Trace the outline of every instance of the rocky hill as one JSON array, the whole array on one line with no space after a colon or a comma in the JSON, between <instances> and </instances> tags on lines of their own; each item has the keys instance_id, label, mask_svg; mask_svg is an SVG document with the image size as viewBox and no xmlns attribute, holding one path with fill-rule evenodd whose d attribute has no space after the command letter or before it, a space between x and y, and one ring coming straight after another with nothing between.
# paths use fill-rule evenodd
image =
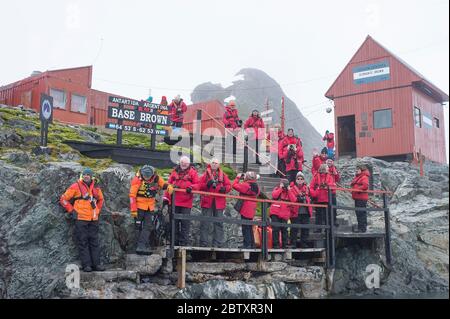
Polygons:
<instances>
[{"instance_id":1,"label":"rocky hill","mask_svg":"<svg viewBox=\"0 0 450 319\"><path fill-rule=\"evenodd\" d=\"M136 260L131 254L135 248L135 229L128 210L128 186L137 168L108 161L87 159L61 142L64 136L75 135L94 140L108 139L107 135L100 134L81 127L71 127L56 123L51 139L52 155L33 155L33 148L38 144L35 135L37 117L34 113L0 108L0 192L2 196L0 203L0 298L264 298L308 298L326 296L324 268L314 266L301 267L284 262L271 263L270 267L260 270L255 264L223 263L218 264L188 263L186 289L176 289L176 275L171 261L156 255ZM374 173L375 188L389 189L394 193L390 200L393 265L390 269L384 263L384 252L381 245L374 253L370 248L356 243L338 247L336 271L331 293L336 295L379 294L385 295L448 292L449 169L447 165L427 164L425 177L419 177L418 168L407 163L390 163L370 158L336 162L342 173L343 185L349 184L357 162L363 162L369 165ZM73 292L66 288L64 274L66 265L77 262L77 253L72 234L73 222L66 220L58 204L59 195L75 180L85 164L91 166L99 177L106 201L100 220L101 258L110 271L102 274L93 273L82 278L83 289ZM378 264L384 270L380 289L372 292L364 286L364 271L367 264ZM234 247L242 241L240 226L227 224L225 233L228 247ZM383 229L384 222L380 214L372 214L369 227ZM346 193L338 195L338 201L348 206L354 204ZM339 218L354 222L354 212L338 212ZM230 201L224 214L229 217L239 218ZM193 244L198 243L198 224L194 224L191 239ZM200 214L197 197L192 214Z\"/></svg>"},{"instance_id":2,"label":"rocky hill","mask_svg":"<svg viewBox=\"0 0 450 319\"><path fill-rule=\"evenodd\" d=\"M302 138L305 155L305 159L309 160L312 156L313 149L318 150L323 145L321 132L320 134L302 114L295 103L289 99L275 80L261 70L249 68L245 68L238 72L236 76L242 78L232 83L232 85L224 88L221 84L214 84L210 82L201 84L196 87L191 95L191 99L193 103L197 103L216 99L222 101L231 96L235 97L241 119L247 119L252 110L265 111L266 98L268 98L270 107L276 110L270 115L273 119L273 123L280 123L281 105L281 98L285 96L285 108L286 128L294 128L296 134Z\"/></svg>"}]
</instances>

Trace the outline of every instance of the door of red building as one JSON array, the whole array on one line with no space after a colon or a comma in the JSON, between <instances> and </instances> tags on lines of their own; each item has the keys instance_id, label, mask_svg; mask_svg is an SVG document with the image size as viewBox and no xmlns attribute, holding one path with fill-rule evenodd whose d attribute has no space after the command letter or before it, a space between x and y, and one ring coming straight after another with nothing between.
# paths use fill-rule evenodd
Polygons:
<instances>
[{"instance_id":1,"label":"door of red building","mask_svg":"<svg viewBox=\"0 0 450 319\"><path fill-rule=\"evenodd\" d=\"M338 131L338 150L339 156L347 156L356 157L356 145L355 122L355 118L354 114L349 116L337 117Z\"/></svg>"}]
</instances>

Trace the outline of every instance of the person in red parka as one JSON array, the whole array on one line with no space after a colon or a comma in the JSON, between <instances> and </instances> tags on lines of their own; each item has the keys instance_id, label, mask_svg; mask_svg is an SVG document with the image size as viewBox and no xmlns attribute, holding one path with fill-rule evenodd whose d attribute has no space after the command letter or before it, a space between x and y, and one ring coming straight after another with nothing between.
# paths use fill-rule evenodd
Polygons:
<instances>
[{"instance_id":1,"label":"person in red parka","mask_svg":"<svg viewBox=\"0 0 450 319\"><path fill-rule=\"evenodd\" d=\"M327 148L323 148L320 155L316 153L313 155L311 171L313 177L315 176L318 170L322 164L326 164L327 158L328 160L327 152Z\"/></svg>"},{"instance_id":2,"label":"person in red parka","mask_svg":"<svg viewBox=\"0 0 450 319\"><path fill-rule=\"evenodd\" d=\"M235 101L231 100L225 108L225 112L223 116L223 121L225 128L229 129L232 132L233 136L232 135L233 141L233 153L235 156L236 152L236 149L237 145L236 136L239 132L239 130L242 126L242 121L239 117L238 112Z\"/></svg>"},{"instance_id":3,"label":"person in red parka","mask_svg":"<svg viewBox=\"0 0 450 319\"><path fill-rule=\"evenodd\" d=\"M328 158L334 160L334 150L335 146L334 133L330 132L327 130L323 138L323 141L326 141L327 153Z\"/></svg>"},{"instance_id":4,"label":"person in red parka","mask_svg":"<svg viewBox=\"0 0 450 319\"><path fill-rule=\"evenodd\" d=\"M283 140L286 136L282 130L280 124L275 124L271 130L267 134L266 140L269 146L268 148L271 158L271 163L277 163L277 170L276 175L284 178L286 171L284 161L281 157L281 153L282 145Z\"/></svg>"},{"instance_id":5,"label":"person in red parka","mask_svg":"<svg viewBox=\"0 0 450 319\"><path fill-rule=\"evenodd\" d=\"M291 183L291 187L290 196L291 201L304 204L310 204L311 202L309 191L309 188L307 184L303 172L298 172L296 177L296 181ZM298 206L291 206L290 213L290 218L291 224L310 224L310 217L312 217L312 207ZM300 238L300 248L308 248L311 246L307 240L309 235L309 229L301 229ZM290 245L296 248L297 246L297 237L299 229L297 228L290 228Z\"/></svg>"},{"instance_id":6,"label":"person in red parka","mask_svg":"<svg viewBox=\"0 0 450 319\"><path fill-rule=\"evenodd\" d=\"M162 96L161 100L160 105L165 106L169 105L168 104L167 98L166 96Z\"/></svg>"},{"instance_id":7,"label":"person in red parka","mask_svg":"<svg viewBox=\"0 0 450 319\"><path fill-rule=\"evenodd\" d=\"M185 156L180 158L180 164L174 168L168 180L168 184L171 184L175 188L185 189L187 192L175 192L175 203L171 203L170 196L170 192L166 193L164 197L164 201L168 202L167 204L175 205L175 214L190 214L193 204L193 197L192 190L198 190L199 184L199 180L197 172L195 168L191 166L189 157ZM186 220L177 220L177 226L176 224L177 233L176 238L179 246L189 246L189 239L190 221Z\"/></svg>"},{"instance_id":8,"label":"person in red parka","mask_svg":"<svg viewBox=\"0 0 450 319\"><path fill-rule=\"evenodd\" d=\"M337 169L332 159L328 159L326 162L327 164L329 173L333 178L336 185L340 182L340 174ZM336 189L332 189L332 203L335 207L337 205ZM337 219L337 209L335 208L333 210L333 222L336 228L337 226L338 228Z\"/></svg>"},{"instance_id":9,"label":"person in red parka","mask_svg":"<svg viewBox=\"0 0 450 319\"><path fill-rule=\"evenodd\" d=\"M255 109L250 116L246 121L244 125L244 129L246 130L247 134L251 136L250 140L255 144L254 150L256 151L255 157L255 161L257 164L261 164L259 156L260 149L260 145L261 141L265 138L264 130L265 126L263 121L260 116L259 111ZM251 147L254 145L250 145Z\"/></svg>"},{"instance_id":10,"label":"person in red parka","mask_svg":"<svg viewBox=\"0 0 450 319\"><path fill-rule=\"evenodd\" d=\"M257 183L257 174L254 172L248 172L244 174L238 174L231 187L238 192L240 196L253 198L257 198L260 192L259 187ZM251 201L243 200L239 199L234 208L240 213L243 220L253 220L254 216L255 216L257 203L256 201ZM252 228L252 225L242 225L242 232L244 241L242 248L254 248L255 246Z\"/></svg>"},{"instance_id":11,"label":"person in red parka","mask_svg":"<svg viewBox=\"0 0 450 319\"><path fill-rule=\"evenodd\" d=\"M286 224L290 217L290 207L288 202L291 201L291 197L289 195L291 189L289 183L288 179L281 179L279 186L275 187L272 193L272 199L280 202L276 203L272 203L270 209L270 213L271 221L277 223ZM273 248L286 248L288 243L288 232L287 227L273 226L272 231ZM279 241L279 234L281 230L281 244Z\"/></svg>"},{"instance_id":12,"label":"person in red parka","mask_svg":"<svg viewBox=\"0 0 450 319\"><path fill-rule=\"evenodd\" d=\"M173 123L172 125L176 127L181 128L183 124L184 113L186 113L187 109L186 105L178 94L173 100L169 106L170 110L171 120Z\"/></svg>"},{"instance_id":13,"label":"person in red parka","mask_svg":"<svg viewBox=\"0 0 450 319\"><path fill-rule=\"evenodd\" d=\"M294 131L291 127L287 132L287 136L283 139L281 147L281 157L284 161L286 170L286 176L290 183L295 181L297 173L300 171L303 171L303 167L304 155L300 138L294 136Z\"/></svg>"},{"instance_id":14,"label":"person in red parka","mask_svg":"<svg viewBox=\"0 0 450 319\"><path fill-rule=\"evenodd\" d=\"M205 173L200 178L199 185L199 190L207 192L225 194L231 192L231 184L227 175L221 170L219 160L214 158L213 158L207 167ZM202 195L200 203L202 210L202 215L210 217L223 217L223 212L226 206L226 197L216 197L209 195ZM219 222L220 223L214 223L213 230L213 239L212 243L213 247L222 247L224 242L224 236L223 223ZM201 222L200 227L200 247L209 247L211 243L208 238L211 231L210 230L212 223L208 222Z\"/></svg>"},{"instance_id":15,"label":"person in red parka","mask_svg":"<svg viewBox=\"0 0 450 319\"><path fill-rule=\"evenodd\" d=\"M366 191L369 189L369 181L370 173L366 166L362 164L357 166L356 174L351 183L351 188L359 191L352 191L352 197L355 202L355 207L360 207L367 208L368 194ZM363 232L363 233L367 231L367 211L356 211L358 225L354 232Z\"/></svg>"},{"instance_id":16,"label":"person in red parka","mask_svg":"<svg viewBox=\"0 0 450 319\"><path fill-rule=\"evenodd\" d=\"M326 164L322 164L319 169L316 175L312 179L310 185L310 194L316 204L327 205L329 201L328 200L328 187L332 188L335 187L334 179L328 172L328 167ZM326 212L326 208L322 207L316 207L316 225L324 225L326 220L325 218ZM319 228L316 232L322 232Z\"/></svg>"}]
</instances>

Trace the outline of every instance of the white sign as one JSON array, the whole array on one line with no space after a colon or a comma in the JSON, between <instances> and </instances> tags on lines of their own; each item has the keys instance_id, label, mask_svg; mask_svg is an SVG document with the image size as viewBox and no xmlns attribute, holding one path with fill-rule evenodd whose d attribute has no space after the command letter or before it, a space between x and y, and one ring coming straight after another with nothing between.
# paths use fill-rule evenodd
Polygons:
<instances>
[{"instance_id":1,"label":"white sign","mask_svg":"<svg viewBox=\"0 0 450 319\"><path fill-rule=\"evenodd\" d=\"M353 79L356 80L378 76L390 74L390 67L385 67L383 68L382 68L371 70L364 71L356 73L353 74Z\"/></svg>"}]
</instances>

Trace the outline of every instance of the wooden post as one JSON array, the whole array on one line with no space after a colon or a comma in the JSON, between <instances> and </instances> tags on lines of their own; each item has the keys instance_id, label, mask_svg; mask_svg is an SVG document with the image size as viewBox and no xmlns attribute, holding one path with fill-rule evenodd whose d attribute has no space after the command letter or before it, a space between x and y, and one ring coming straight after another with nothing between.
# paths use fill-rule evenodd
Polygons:
<instances>
[{"instance_id":1,"label":"wooden post","mask_svg":"<svg viewBox=\"0 0 450 319\"><path fill-rule=\"evenodd\" d=\"M181 248L178 250L177 263L178 278L177 287L180 289L184 289L185 287L186 266L186 249Z\"/></svg>"},{"instance_id":2,"label":"wooden post","mask_svg":"<svg viewBox=\"0 0 450 319\"><path fill-rule=\"evenodd\" d=\"M420 172L420 176L423 177L424 175L424 171L423 167L424 157L421 152L421 149L419 149L419 158Z\"/></svg>"},{"instance_id":3,"label":"wooden post","mask_svg":"<svg viewBox=\"0 0 450 319\"><path fill-rule=\"evenodd\" d=\"M119 130L117 130L116 143L118 145L122 145L122 136L123 130L121 129ZM118 119L118 123L119 125L123 125L123 119ZM122 110L123 110L124 106L123 104L119 104L119 109Z\"/></svg>"}]
</instances>

